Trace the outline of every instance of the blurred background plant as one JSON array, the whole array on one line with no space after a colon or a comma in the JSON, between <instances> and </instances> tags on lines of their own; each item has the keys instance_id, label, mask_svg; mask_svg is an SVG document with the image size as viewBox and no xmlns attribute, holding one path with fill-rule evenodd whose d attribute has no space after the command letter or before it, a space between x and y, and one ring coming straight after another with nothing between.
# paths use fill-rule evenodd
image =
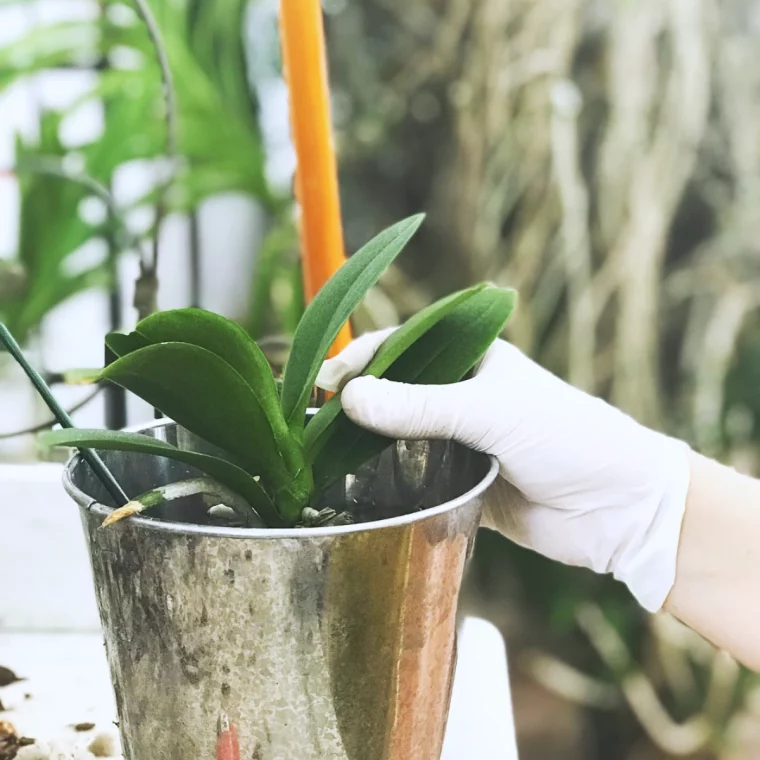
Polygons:
<instances>
[{"instance_id":1,"label":"blurred background plant","mask_svg":"<svg viewBox=\"0 0 760 760\"><path fill-rule=\"evenodd\" d=\"M370 295L356 321L356 332L397 323L444 293L486 278L521 291L521 305L508 336L537 360L574 383L613 401L645 423L684 437L701 450L758 476L760 351L760 211L760 0L646 0L606 3L595 0L325 0L347 247L352 251L381 228L422 209L428 220L403 260ZM162 264L162 295L179 279L190 284L170 305L202 304L237 317L281 361L303 305L289 187L292 158L272 161L288 130L278 58L274 0L151 0L174 72L178 106L178 159L167 166L160 75L147 34L129 2L53 0L85 6L85 13L38 25L0 48L0 88L8 89L48 71L86 71L87 87L66 107L44 108L32 131L17 139L14 164L0 168L17 174L20 202L18 246L0 265L0 314L23 335L34 335L62 300L96 286L110 292L110 320L125 321L123 264L152 232L157 191L170 172L176 177L169 201L173 219L186 218L188 234L173 242L183 253ZM508 639L522 760L650 760L675 757L740 760L760 757L760 694L758 680L666 616L645 616L616 583L542 560L485 531L481 536L464 603L499 624ZM244 211L263 220L246 253L247 296L230 307L226 291L241 272L219 285L225 224L203 216L204 204L231 193L256 202ZM139 191L123 192L123 177L135 165L148 165L150 181ZM85 136L71 122L94 104L96 128ZM46 0L2 0L3 7L39 8ZM113 194L110 207L96 187Z\"/></svg>"},{"instance_id":2,"label":"blurred background plant","mask_svg":"<svg viewBox=\"0 0 760 760\"><path fill-rule=\"evenodd\" d=\"M133 324L132 299L142 309L150 308L154 233L168 214L188 221L188 235L181 245L182 266L164 266L169 278L189 281L182 302L201 306L207 272L241 264L214 250L214 220L203 229L203 205L210 200L235 197L255 224L244 266L233 277L251 282L242 300L225 306L257 337L289 334L303 307L289 185L273 180L267 168L268 152L260 123L259 84L279 76L275 18L268 14L263 29L252 31L262 44L250 45L253 3L243 0L206 3L195 0L152 3L173 77L176 106L176 144L170 157L167 150L167 122L160 64L149 33L131 2L62 0L47 21L44 0L11 0L0 7L3 14L15 11L31 17L27 30L0 47L0 96L18 86L34 84L52 72L74 75L84 87L62 104L39 106L32 124L16 135L13 162L0 171L16 178L18 197L18 230L12 255L0 260L0 316L22 342L35 347L44 320L62 303L94 288L109 293L109 328ZM118 261L124 253L141 262L149 288L134 287ZM126 422L123 408L111 421L119 427ZM128 181L142 169L142 182ZM270 344L279 352L282 340Z\"/></svg>"},{"instance_id":3,"label":"blurred background plant","mask_svg":"<svg viewBox=\"0 0 760 760\"><path fill-rule=\"evenodd\" d=\"M214 196L233 193L250 197L263 209L270 238L264 247L283 253L283 246L295 249L291 228L289 192L275 189L266 173L266 151L259 123L259 104L245 42L246 17L251 4L246 0L156 2L152 4L164 41L176 91L178 140L176 166L166 166L166 132L159 66L148 33L130 3L105 1L91 4L86 18L33 26L29 32L0 49L0 92L21 80L49 70L84 70L97 72L89 88L64 109L40 111L37 140L17 139L16 166L5 169L19 174L21 213L17 255L4 263L0 281L3 316L22 338L38 327L43 316L63 300L86 288L107 286L114 273L113 256L143 243L153 234L153 219L135 213L155 206L160 186L170 172L175 176L169 197L169 211L196 216L202 202ZM138 160L155 165L154 185L118 209L126 222L118 224L85 177L109 189L122 168ZM94 105L101 107L102 125L96 138L83 141L66 139L67 117ZM190 250L194 301L199 301L198 252ZM257 302L257 311L249 317L255 331L265 330L264 304ZM82 265L82 247L98 241L98 254ZM18 0L4 4L31 7L34 0ZM282 274L275 266L266 267L271 280ZM120 234L124 227L134 228L131 237ZM189 247L198 247L197 230ZM256 278L259 293L266 290Z\"/></svg>"},{"instance_id":4,"label":"blurred background plant","mask_svg":"<svg viewBox=\"0 0 760 760\"><path fill-rule=\"evenodd\" d=\"M644 0L608 3L595 0L352 0L329 0L326 4L348 244L352 247L372 229L419 208L428 211L428 221L399 268L385 282L385 293L403 317L449 289L486 278L518 288L522 301L508 336L534 358L579 386L606 397L643 422L684 437L701 450L758 475L760 251L760 4L755 0ZM668 619L643 615L614 583L542 561L487 533L480 538L471 604L484 605L509 635L522 758L760 758L757 680Z\"/></svg>"}]
</instances>

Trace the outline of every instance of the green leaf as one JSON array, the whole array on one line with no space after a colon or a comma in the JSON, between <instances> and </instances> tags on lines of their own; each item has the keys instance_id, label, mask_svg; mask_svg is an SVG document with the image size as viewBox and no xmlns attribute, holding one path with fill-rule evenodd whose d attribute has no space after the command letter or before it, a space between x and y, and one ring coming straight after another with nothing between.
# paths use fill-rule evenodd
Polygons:
<instances>
[{"instance_id":1,"label":"green leaf","mask_svg":"<svg viewBox=\"0 0 760 760\"><path fill-rule=\"evenodd\" d=\"M390 335L380 348L367 367L363 370L362 375L381 377L396 360L423 335L458 306L488 287L485 282L450 295L435 302L413 316L401 327ZM303 440L308 459L313 460L317 453L328 443L335 431L331 424L341 412L340 394L331 398L308 423Z\"/></svg>"},{"instance_id":2,"label":"green leaf","mask_svg":"<svg viewBox=\"0 0 760 760\"><path fill-rule=\"evenodd\" d=\"M213 353L223 360L245 380L267 418L279 451L288 465L292 465L295 472L304 466L300 456L293 459L290 453L298 450L298 444L293 438L284 419L274 378L269 363L260 348L241 327L231 320L209 311L195 308L185 308L155 313L140 322L134 332L120 337L115 348L135 350L146 346L167 343L184 343L197 346Z\"/></svg>"},{"instance_id":3,"label":"green leaf","mask_svg":"<svg viewBox=\"0 0 760 760\"><path fill-rule=\"evenodd\" d=\"M195 308L186 308L155 313L137 324L136 332L152 344L174 342L188 343L210 351L222 359L240 374L252 390L267 415L280 445L288 444L291 438L280 407L273 374L268 361L259 347L245 331L233 321L212 312Z\"/></svg>"},{"instance_id":4,"label":"green leaf","mask_svg":"<svg viewBox=\"0 0 760 760\"><path fill-rule=\"evenodd\" d=\"M504 328L516 304L516 292L490 286L461 303L410 346L384 373L384 377L397 382L436 385L458 382L477 364ZM352 423L342 411L332 424L337 428L331 439L331 445L323 448L316 457L313 467L315 484L318 490L322 490L347 474L351 473L390 444L391 440L369 432Z\"/></svg>"},{"instance_id":5,"label":"green leaf","mask_svg":"<svg viewBox=\"0 0 760 760\"><path fill-rule=\"evenodd\" d=\"M232 463L220 458L196 452L183 450L164 442L142 434L118 431L74 429L67 429L46 432L39 435L39 440L46 447L69 447L136 452L172 459L192 466L212 477L244 498L265 522L270 527L282 527L284 523L268 495L255 479L241 468Z\"/></svg>"},{"instance_id":6,"label":"green leaf","mask_svg":"<svg viewBox=\"0 0 760 760\"><path fill-rule=\"evenodd\" d=\"M286 522L297 522L301 509L308 504L312 489L311 474L305 463L299 446L290 438L287 446L280 448L270 421L256 394L240 373L216 354L202 347L180 342L166 342L139 349L117 360L103 371L102 377L123 386L143 399L185 428L227 452L248 471L261 476L264 486L270 492Z\"/></svg>"},{"instance_id":7,"label":"green leaf","mask_svg":"<svg viewBox=\"0 0 760 760\"><path fill-rule=\"evenodd\" d=\"M304 435L304 447L308 461L313 461L316 456L334 435L336 431L334 423L342 412L341 397L338 393L332 396L319 410L308 423Z\"/></svg>"},{"instance_id":8,"label":"green leaf","mask_svg":"<svg viewBox=\"0 0 760 760\"><path fill-rule=\"evenodd\" d=\"M477 364L503 330L515 308L517 295L514 290L490 286L463 303L419 340L410 350L404 353L385 373L385 377L391 380L419 384L447 384L459 381Z\"/></svg>"},{"instance_id":9,"label":"green leaf","mask_svg":"<svg viewBox=\"0 0 760 760\"><path fill-rule=\"evenodd\" d=\"M111 332L106 335L105 342L108 347L117 357L123 357L141 348L144 348L151 344L149 340L135 332L127 333Z\"/></svg>"},{"instance_id":10,"label":"green leaf","mask_svg":"<svg viewBox=\"0 0 760 760\"><path fill-rule=\"evenodd\" d=\"M468 289L451 294L430 305L409 319L401 328L390 335L380 348L364 372L364 374L381 377L403 353L447 315L478 294L489 288L488 283L481 283Z\"/></svg>"},{"instance_id":11,"label":"green leaf","mask_svg":"<svg viewBox=\"0 0 760 760\"><path fill-rule=\"evenodd\" d=\"M62 114L42 111L37 130L38 136L31 141L18 135L15 148L20 197L18 247L13 263L24 272L24 288L19 297L0 299L0 313L18 339L23 342L52 308L81 291L95 287L108 287L113 283L106 260L83 270L78 266L70 267L78 250L87 242L102 235L101 225L94 227L83 220L78 212L79 205L88 194L88 190L75 182L38 171L40 164L57 163L66 153L59 136Z\"/></svg>"},{"instance_id":12,"label":"green leaf","mask_svg":"<svg viewBox=\"0 0 760 760\"><path fill-rule=\"evenodd\" d=\"M295 333L291 354L284 373L282 397L282 408L291 430L301 431L305 421L305 413L315 380L320 367L339 332L363 297L397 256L422 223L424 215L417 215L394 225L381 233L352 256L323 287L306 310Z\"/></svg>"}]
</instances>

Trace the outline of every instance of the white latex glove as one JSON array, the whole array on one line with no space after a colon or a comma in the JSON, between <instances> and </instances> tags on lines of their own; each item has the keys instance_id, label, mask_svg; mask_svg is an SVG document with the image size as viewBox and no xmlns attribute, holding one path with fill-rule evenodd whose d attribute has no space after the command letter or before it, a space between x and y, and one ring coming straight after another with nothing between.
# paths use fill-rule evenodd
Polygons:
<instances>
[{"instance_id":1,"label":"white latex glove","mask_svg":"<svg viewBox=\"0 0 760 760\"><path fill-rule=\"evenodd\" d=\"M566 564L587 567L599 573L612 573L629 588L646 610L659 611L674 584L678 546L690 476L687 445L646 428L603 401L579 391L537 365L509 343L498 340L489 351L473 379L454 384L437 386L407 385L369 377L357 377L392 330L364 335L322 367L316 384L330 392L343 388L342 401L346 414L358 425L397 439L451 439L498 458L502 479L489 495L483 523L522 545Z\"/></svg>"}]
</instances>

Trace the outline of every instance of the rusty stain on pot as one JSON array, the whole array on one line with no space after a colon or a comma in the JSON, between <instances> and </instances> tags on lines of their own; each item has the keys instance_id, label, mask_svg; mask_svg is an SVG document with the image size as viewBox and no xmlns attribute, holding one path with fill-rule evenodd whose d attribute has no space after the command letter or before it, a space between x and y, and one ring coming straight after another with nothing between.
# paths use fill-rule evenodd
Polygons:
<instances>
[{"instance_id":1,"label":"rusty stain on pot","mask_svg":"<svg viewBox=\"0 0 760 760\"><path fill-rule=\"evenodd\" d=\"M273 760L439 760L448 709L455 652L456 605L462 577L480 517L482 493L497 474L486 458L449 443L395 445L328 496L371 514L396 514L413 508L414 514L362 525L285 531L233 529L141 518L127 520L107 530L98 530L109 509L100 503L106 497L78 457L67 467L66 488L80 505L93 568L109 663L116 694L126 760L171 760L214 756L215 732L205 730L208 716L226 712L237 726L243 757ZM131 494L188 475L188 469L164 459L103 451L104 460ZM148 432L186 448L203 446L165 421Z\"/></svg>"}]
</instances>

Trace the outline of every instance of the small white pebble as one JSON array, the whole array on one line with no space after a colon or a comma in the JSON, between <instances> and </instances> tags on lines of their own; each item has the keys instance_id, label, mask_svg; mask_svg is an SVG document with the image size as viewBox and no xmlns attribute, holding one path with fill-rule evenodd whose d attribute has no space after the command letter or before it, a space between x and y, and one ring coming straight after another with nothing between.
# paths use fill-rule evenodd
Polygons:
<instances>
[{"instance_id":1,"label":"small white pebble","mask_svg":"<svg viewBox=\"0 0 760 760\"><path fill-rule=\"evenodd\" d=\"M91 754L96 757L115 757L118 751L116 738L113 734L105 733L99 733L90 744L88 748Z\"/></svg>"},{"instance_id":2,"label":"small white pebble","mask_svg":"<svg viewBox=\"0 0 760 760\"><path fill-rule=\"evenodd\" d=\"M22 747L18 752L16 756L17 760L49 760L50 756L50 752L42 747L34 745L29 745L31 746Z\"/></svg>"},{"instance_id":3,"label":"small white pebble","mask_svg":"<svg viewBox=\"0 0 760 760\"><path fill-rule=\"evenodd\" d=\"M208 510L208 514L212 516L227 519L233 519L237 516L235 511L231 508L222 504L218 504L213 506Z\"/></svg>"}]
</instances>

